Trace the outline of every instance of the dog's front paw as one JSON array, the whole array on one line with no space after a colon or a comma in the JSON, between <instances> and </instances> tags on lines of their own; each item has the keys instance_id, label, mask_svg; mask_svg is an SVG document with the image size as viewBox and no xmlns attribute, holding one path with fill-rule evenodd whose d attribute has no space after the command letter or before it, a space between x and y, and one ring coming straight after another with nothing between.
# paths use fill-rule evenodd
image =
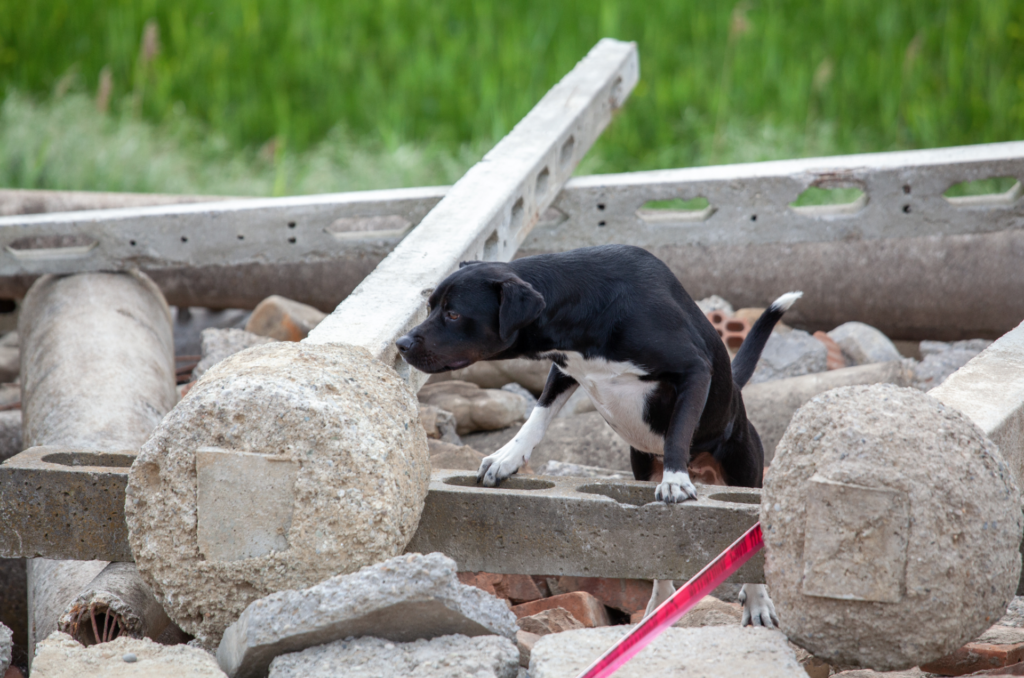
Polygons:
<instances>
[{"instance_id":1,"label":"dog's front paw","mask_svg":"<svg viewBox=\"0 0 1024 678\"><path fill-rule=\"evenodd\" d=\"M766 587L762 584L744 584L739 595L739 602L743 605L742 626L761 626L769 628L779 627L779 620L773 603L767 593Z\"/></svg>"},{"instance_id":2,"label":"dog's front paw","mask_svg":"<svg viewBox=\"0 0 1024 678\"><path fill-rule=\"evenodd\" d=\"M655 491L655 499L667 503L680 503L689 499L697 499L696 489L691 481L687 472L665 471L662 479Z\"/></svg>"},{"instance_id":3,"label":"dog's front paw","mask_svg":"<svg viewBox=\"0 0 1024 678\"><path fill-rule=\"evenodd\" d=\"M482 460L478 471L477 482L489 487L495 487L501 482L517 472L522 465L526 463L526 459L522 452L514 447L505 446Z\"/></svg>"}]
</instances>

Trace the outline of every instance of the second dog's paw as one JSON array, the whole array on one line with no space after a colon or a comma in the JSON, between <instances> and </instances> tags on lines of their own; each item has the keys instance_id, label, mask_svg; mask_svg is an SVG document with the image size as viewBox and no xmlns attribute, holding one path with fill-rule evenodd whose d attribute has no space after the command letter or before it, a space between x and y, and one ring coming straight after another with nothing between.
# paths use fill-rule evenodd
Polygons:
<instances>
[{"instance_id":1,"label":"second dog's paw","mask_svg":"<svg viewBox=\"0 0 1024 678\"><path fill-rule=\"evenodd\" d=\"M691 499L697 499L696 489L691 481L687 472L665 471L662 479L655 491L655 499L667 503L679 503Z\"/></svg>"},{"instance_id":2,"label":"second dog's paw","mask_svg":"<svg viewBox=\"0 0 1024 678\"><path fill-rule=\"evenodd\" d=\"M744 584L739 595L739 601L743 605L742 626L763 626L769 628L775 628L779 626L779 619L773 604L764 585Z\"/></svg>"},{"instance_id":3,"label":"second dog's paw","mask_svg":"<svg viewBox=\"0 0 1024 678\"><path fill-rule=\"evenodd\" d=\"M482 459L478 472L477 482L489 487L495 487L501 482L517 472L526 461L522 454L512 451L506 451L504 448Z\"/></svg>"}]
</instances>

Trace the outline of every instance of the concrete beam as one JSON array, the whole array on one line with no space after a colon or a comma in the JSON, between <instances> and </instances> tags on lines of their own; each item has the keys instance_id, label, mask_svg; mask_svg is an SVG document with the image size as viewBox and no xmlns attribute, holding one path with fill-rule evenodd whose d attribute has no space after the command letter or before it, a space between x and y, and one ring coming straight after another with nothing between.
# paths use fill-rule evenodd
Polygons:
<instances>
[{"instance_id":1,"label":"concrete beam","mask_svg":"<svg viewBox=\"0 0 1024 678\"><path fill-rule=\"evenodd\" d=\"M533 476L514 477L497 489L477 487L473 472L439 471L433 473L420 525L406 551L411 552L441 552L458 561L460 570L602 577L685 579L695 573L757 520L761 493L758 489L706 487L698 501L674 505L653 502L653 483ZM131 561L124 515L124 489L133 453L102 453L34 447L0 464L0 511L6 518L0 525L0 557L44 557L60 559ZM763 582L763 559L754 559L736 575L738 581Z\"/></svg>"},{"instance_id":2,"label":"concrete beam","mask_svg":"<svg viewBox=\"0 0 1024 678\"><path fill-rule=\"evenodd\" d=\"M393 341L426 317L426 297L442 279L457 268L460 261L474 259L509 261L584 156L631 92L640 75L636 45L603 38L490 152L450 189L442 200L351 295L303 340L315 344L343 343L365 347L374 357L391 366L418 388L427 377L414 373L398 355Z\"/></svg>"},{"instance_id":3,"label":"concrete beam","mask_svg":"<svg viewBox=\"0 0 1024 678\"><path fill-rule=\"evenodd\" d=\"M999 448L1015 477L1018 486L1024 487L1024 321L953 374L941 385L931 390L929 394L949 406L958 409L972 419Z\"/></svg>"}]
</instances>

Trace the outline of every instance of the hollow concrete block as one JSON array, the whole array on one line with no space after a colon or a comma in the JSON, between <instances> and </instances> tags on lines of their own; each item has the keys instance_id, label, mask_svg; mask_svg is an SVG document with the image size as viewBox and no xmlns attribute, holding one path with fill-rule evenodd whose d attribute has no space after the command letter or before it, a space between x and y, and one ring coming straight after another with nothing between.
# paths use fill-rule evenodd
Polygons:
<instances>
[{"instance_id":1,"label":"hollow concrete block","mask_svg":"<svg viewBox=\"0 0 1024 678\"><path fill-rule=\"evenodd\" d=\"M56 632L41 642L32 666L32 675L44 678L165 678L172 676L183 678L225 678L225 674L219 669L214 658L208 653L185 644L163 645L146 638L120 637L110 642L86 647L64 633Z\"/></svg>"}]
</instances>

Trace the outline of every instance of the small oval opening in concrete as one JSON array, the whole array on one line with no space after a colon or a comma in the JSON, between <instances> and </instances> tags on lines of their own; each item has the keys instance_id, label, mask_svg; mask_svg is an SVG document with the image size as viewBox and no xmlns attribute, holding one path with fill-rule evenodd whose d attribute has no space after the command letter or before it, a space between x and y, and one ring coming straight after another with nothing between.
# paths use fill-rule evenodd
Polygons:
<instances>
[{"instance_id":1,"label":"small oval opening in concrete","mask_svg":"<svg viewBox=\"0 0 1024 678\"><path fill-rule=\"evenodd\" d=\"M501 482L497 488L485 488L489 489L528 490L538 490L551 489L556 485L553 482L529 478L517 477L511 477ZM475 476L455 476L447 479L443 482L447 485L466 487L484 487L477 483Z\"/></svg>"},{"instance_id":2,"label":"small oval opening in concrete","mask_svg":"<svg viewBox=\"0 0 1024 678\"><path fill-rule=\"evenodd\" d=\"M867 195L861 187L852 185L835 185L833 186L812 186L803 191L790 206L795 212L811 216L829 216L853 214L858 213L867 203Z\"/></svg>"},{"instance_id":3,"label":"small oval opening in concrete","mask_svg":"<svg viewBox=\"0 0 1024 678\"><path fill-rule=\"evenodd\" d=\"M760 504L760 495L735 492L725 492L710 495L707 499L711 500L725 502L758 505Z\"/></svg>"},{"instance_id":4,"label":"small oval opening in concrete","mask_svg":"<svg viewBox=\"0 0 1024 678\"><path fill-rule=\"evenodd\" d=\"M86 234L67 234L65 235L46 235L28 236L16 239L5 248L18 259L29 259L72 258L87 255L99 242Z\"/></svg>"},{"instance_id":5,"label":"small oval opening in concrete","mask_svg":"<svg viewBox=\"0 0 1024 678\"><path fill-rule=\"evenodd\" d=\"M707 198L702 196L688 199L677 198L665 200L650 200L643 204L636 212L637 216L648 223L668 225L685 223L702 222L710 218L715 212L716 208L710 204Z\"/></svg>"},{"instance_id":6,"label":"small oval opening in concrete","mask_svg":"<svg viewBox=\"0 0 1024 678\"><path fill-rule=\"evenodd\" d=\"M570 135L566 141L563 144L560 150L559 165L564 172L569 166L573 158L574 148L574 136Z\"/></svg>"},{"instance_id":7,"label":"small oval opening in concrete","mask_svg":"<svg viewBox=\"0 0 1024 678\"><path fill-rule=\"evenodd\" d=\"M577 492L606 496L620 503L636 506L642 506L654 502L654 484L646 485L633 485L609 483L595 483L581 486L577 488Z\"/></svg>"},{"instance_id":8,"label":"small oval opening in concrete","mask_svg":"<svg viewBox=\"0 0 1024 678\"><path fill-rule=\"evenodd\" d=\"M1016 177L991 177L986 179L960 182L950 186L943 194L947 201L954 206L991 206L1008 205L1013 203L1024 194L1021 183Z\"/></svg>"},{"instance_id":9,"label":"small oval opening in concrete","mask_svg":"<svg viewBox=\"0 0 1024 678\"><path fill-rule=\"evenodd\" d=\"M129 454L85 452L59 452L44 455L40 461L65 466L84 466L118 468L127 468L131 467L136 457Z\"/></svg>"}]
</instances>

